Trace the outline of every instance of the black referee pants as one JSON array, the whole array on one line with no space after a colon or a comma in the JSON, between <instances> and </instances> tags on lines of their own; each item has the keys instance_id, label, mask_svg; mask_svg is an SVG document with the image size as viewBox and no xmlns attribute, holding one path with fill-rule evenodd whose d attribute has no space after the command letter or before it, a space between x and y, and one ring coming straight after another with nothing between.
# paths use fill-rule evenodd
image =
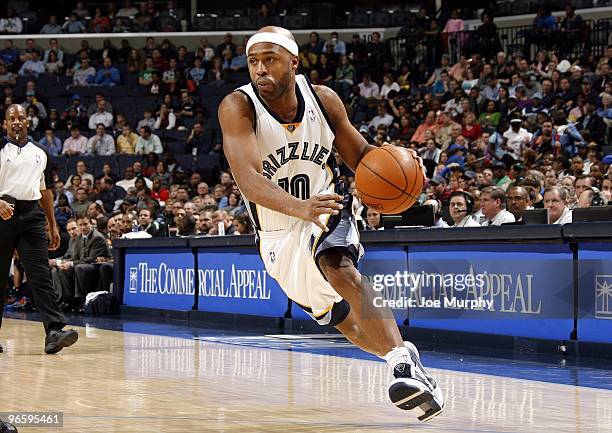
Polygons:
<instances>
[{"instance_id":1,"label":"black referee pants","mask_svg":"<svg viewBox=\"0 0 612 433\"><path fill-rule=\"evenodd\" d=\"M47 334L52 329L61 329L65 324L65 318L57 302L57 298L53 288L48 260L48 240L45 228L45 216L37 201L30 202L18 202L15 207L13 216L8 220L0 219L0 328L2 321L9 270L14 250L17 249L31 288L34 303L40 314Z\"/></svg>"}]
</instances>

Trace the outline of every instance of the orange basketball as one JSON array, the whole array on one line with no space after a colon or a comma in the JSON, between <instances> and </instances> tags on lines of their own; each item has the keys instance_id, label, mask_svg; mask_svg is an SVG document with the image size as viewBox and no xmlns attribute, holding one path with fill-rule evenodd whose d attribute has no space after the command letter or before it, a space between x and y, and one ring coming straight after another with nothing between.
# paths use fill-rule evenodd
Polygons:
<instances>
[{"instance_id":1,"label":"orange basketball","mask_svg":"<svg viewBox=\"0 0 612 433\"><path fill-rule=\"evenodd\" d=\"M362 159L356 170L355 177L356 187L364 204L384 214L395 214L403 212L416 202L423 188L425 177L416 158L404 148L393 146L383 146L367 153Z\"/></svg>"}]
</instances>

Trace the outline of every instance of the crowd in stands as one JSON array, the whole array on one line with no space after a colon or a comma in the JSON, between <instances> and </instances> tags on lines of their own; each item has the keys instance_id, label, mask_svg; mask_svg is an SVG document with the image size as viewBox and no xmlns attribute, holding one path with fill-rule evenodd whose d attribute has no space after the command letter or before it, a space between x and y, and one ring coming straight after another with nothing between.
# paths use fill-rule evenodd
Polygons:
<instances>
[{"instance_id":1,"label":"crowd in stands","mask_svg":"<svg viewBox=\"0 0 612 433\"><path fill-rule=\"evenodd\" d=\"M69 251L70 237L99 233L108 248L117 237L182 236L253 233L243 200L223 157L222 140L216 118L216 108L223 94L248 81L245 51L246 37L237 42L227 33L223 42L215 47L203 36L197 46L174 46L170 40L147 37L143 47L132 47L126 39L116 48L108 39L100 50L93 50L84 39L78 52L68 54L54 38L43 48L30 38L25 49L16 49L9 38L0 52L0 109L17 102L27 109L31 137L46 146L56 166L55 213L64 240L52 263L59 275L57 291L70 306L83 301L82 278L92 278L91 261L113 262L107 249L89 258L86 250ZM357 35L344 42L336 32L324 36L312 31L308 42L300 47L300 70L315 84L332 87L344 101L350 120L367 141L378 146L384 143L415 149L423 158L429 180L419 202L434 207L437 227L493 225L521 222L525 209L548 207L550 224L571 223L573 208L605 204L612 199L612 156L606 156L612 125L612 45L598 57L588 52L576 57L542 49L533 56L475 47L473 52L452 54L443 46L419 60L409 57L395 65L387 44L376 31L366 42ZM363 206L354 187L353 174L336 153L341 178L352 187L356 215L363 229L380 229L380 214ZM456 27L434 21L423 7L414 22L442 34ZM217 161L207 167L193 163L203 157ZM78 277L82 268L88 271L87 277Z\"/></svg>"}]
</instances>

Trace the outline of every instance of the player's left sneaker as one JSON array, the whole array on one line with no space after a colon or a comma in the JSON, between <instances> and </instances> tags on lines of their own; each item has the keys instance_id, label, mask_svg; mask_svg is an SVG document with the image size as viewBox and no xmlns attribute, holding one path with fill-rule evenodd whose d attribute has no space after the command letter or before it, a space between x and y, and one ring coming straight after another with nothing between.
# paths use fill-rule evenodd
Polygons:
<instances>
[{"instance_id":1,"label":"player's left sneaker","mask_svg":"<svg viewBox=\"0 0 612 433\"><path fill-rule=\"evenodd\" d=\"M45 341L45 353L50 354L54 354L58 352L64 348L73 345L78 339L78 333L74 330L70 329L68 330L51 330L47 335Z\"/></svg>"},{"instance_id":2,"label":"player's left sneaker","mask_svg":"<svg viewBox=\"0 0 612 433\"><path fill-rule=\"evenodd\" d=\"M444 406L444 396L439 386L434 378L426 371L421 362L419 353L416 347L410 342L404 342L410 354L411 362L401 363L395 366L393 373L395 378L391 383L389 387L389 395L392 402L399 408L405 410L409 410L418 409L422 414L417 417L421 421L428 421L441 413Z\"/></svg>"}]
</instances>

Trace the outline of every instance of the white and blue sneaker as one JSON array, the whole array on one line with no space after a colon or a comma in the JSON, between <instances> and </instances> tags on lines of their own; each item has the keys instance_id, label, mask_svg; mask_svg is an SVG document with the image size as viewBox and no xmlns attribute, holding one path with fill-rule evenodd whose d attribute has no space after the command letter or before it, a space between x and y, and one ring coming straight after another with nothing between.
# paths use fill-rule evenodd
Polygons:
<instances>
[{"instance_id":1,"label":"white and blue sneaker","mask_svg":"<svg viewBox=\"0 0 612 433\"><path fill-rule=\"evenodd\" d=\"M434 378L426 371L421 362L419 353L415 345L410 342L404 342L405 347L408 348L410 355L410 360L399 363L394 367L393 374L395 378L391 383L389 387L389 395L391 400L398 408L409 411L415 409L422 414L417 417L421 421L427 421L442 413L444 405L444 396L439 386Z\"/></svg>"}]
</instances>

